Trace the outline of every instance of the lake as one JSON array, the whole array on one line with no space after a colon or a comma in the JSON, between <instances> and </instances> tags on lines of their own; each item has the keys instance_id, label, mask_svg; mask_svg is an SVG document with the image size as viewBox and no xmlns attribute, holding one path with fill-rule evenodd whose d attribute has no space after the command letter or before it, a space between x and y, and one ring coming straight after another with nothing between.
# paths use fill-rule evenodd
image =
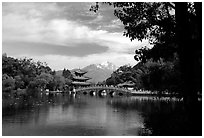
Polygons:
<instances>
[{"instance_id":1,"label":"lake","mask_svg":"<svg viewBox=\"0 0 204 138\"><path fill-rule=\"evenodd\" d=\"M21 97L16 99L15 103L11 105L7 108L3 108L2 125L2 132L3 136L11 136L15 135L18 136L22 135L31 136L126 136L149 135L162 135L166 136L171 135L201 135L202 115L200 111L197 115L197 117L190 118L185 109L182 100L176 98L144 96L121 96L113 97L107 96L103 97L87 95L58 94L56 95L42 95L36 98Z\"/></svg>"}]
</instances>

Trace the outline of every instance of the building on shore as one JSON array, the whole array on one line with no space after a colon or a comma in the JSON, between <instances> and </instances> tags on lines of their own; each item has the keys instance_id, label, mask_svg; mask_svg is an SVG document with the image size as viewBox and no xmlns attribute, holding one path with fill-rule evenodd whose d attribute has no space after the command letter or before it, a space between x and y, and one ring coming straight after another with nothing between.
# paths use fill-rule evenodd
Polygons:
<instances>
[{"instance_id":1,"label":"building on shore","mask_svg":"<svg viewBox=\"0 0 204 138\"><path fill-rule=\"evenodd\" d=\"M73 75L72 86L75 88L89 86L92 84L88 82L87 82L90 78L91 80L91 78L84 76L84 75L88 72L80 69L77 70L75 70Z\"/></svg>"},{"instance_id":2,"label":"building on shore","mask_svg":"<svg viewBox=\"0 0 204 138\"><path fill-rule=\"evenodd\" d=\"M126 81L128 82L121 83L117 85L119 87L123 87L129 89L133 89L135 85L136 84L130 81Z\"/></svg>"}]
</instances>

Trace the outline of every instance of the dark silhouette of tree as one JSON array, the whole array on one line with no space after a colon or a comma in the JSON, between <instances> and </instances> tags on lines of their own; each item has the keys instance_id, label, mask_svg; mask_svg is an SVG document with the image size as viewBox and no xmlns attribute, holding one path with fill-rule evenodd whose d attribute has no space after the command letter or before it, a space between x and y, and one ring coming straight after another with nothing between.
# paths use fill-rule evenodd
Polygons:
<instances>
[{"instance_id":1,"label":"dark silhouette of tree","mask_svg":"<svg viewBox=\"0 0 204 138\"><path fill-rule=\"evenodd\" d=\"M157 62L150 60L145 63L139 62L141 63L139 63L133 67L129 66L122 66L112 73L110 77L106 80L106 84L109 85L118 85L119 83L130 82L134 82L135 84L135 89L142 89L154 91L159 91L157 92L161 93L165 91L173 94L177 93L178 94L182 94L180 93L181 87L181 77L180 71L176 68L178 68L178 61L176 60L173 62L165 62L161 59Z\"/></svg>"},{"instance_id":2,"label":"dark silhouette of tree","mask_svg":"<svg viewBox=\"0 0 204 138\"><path fill-rule=\"evenodd\" d=\"M114 15L118 17L124 25L124 36L128 37L132 40L136 39L141 41L145 39L148 39L151 44L154 45L153 49L144 48L137 50L136 49L136 54L135 59L145 61L153 57L156 61L157 60L161 57L165 59L169 59L173 57L175 52L176 52L177 47L175 44L175 29L176 24L174 11L175 5L174 3L165 3L145 2L111 2L113 3L108 3L106 4L113 5L114 9ZM100 4L96 3L96 6L91 6L91 10L95 11L99 9L99 5Z\"/></svg>"},{"instance_id":3,"label":"dark silhouette of tree","mask_svg":"<svg viewBox=\"0 0 204 138\"><path fill-rule=\"evenodd\" d=\"M69 70L64 68L63 73L62 71L62 76L66 77L64 78L72 79L72 75L70 71Z\"/></svg>"},{"instance_id":4,"label":"dark silhouette of tree","mask_svg":"<svg viewBox=\"0 0 204 138\"><path fill-rule=\"evenodd\" d=\"M197 92L200 91L201 93L201 88L202 88L201 84L202 78L201 79L202 73L201 69L202 67L201 59L202 55L202 39L201 41L202 34L201 29L202 31L202 24L201 26L202 20L202 3L193 3L193 11L189 11L189 4L187 3L177 3L175 4L176 26L176 37L177 43L179 48L178 51L180 62L182 77L184 81L182 89L184 93L185 99L189 105L195 109L194 103L195 104L197 100Z\"/></svg>"},{"instance_id":5,"label":"dark silhouette of tree","mask_svg":"<svg viewBox=\"0 0 204 138\"><path fill-rule=\"evenodd\" d=\"M196 135L200 135L202 132L202 121L201 113L202 109L198 100L198 92L202 92L202 2L195 2L189 3L185 2L163 3L119 3L115 2L111 3L107 3L114 6L114 14L123 22L124 26L124 35L128 37L132 40L136 39L140 40L144 39L148 39L153 46L153 49L143 48L135 51L135 59L140 61L144 63L151 59L156 61L161 58L166 59L164 60L169 61L178 56L179 62L179 66L175 67L180 71L181 80L179 84L181 89L180 90L183 95L186 110L185 115L187 116L183 119L194 121L188 121L188 126L197 126L197 130ZM99 5L100 4L96 3L97 6L92 6L93 11L97 11L99 9ZM160 74L154 71L150 73L150 77L156 73L157 73L156 77ZM146 79L148 80L148 76Z\"/></svg>"},{"instance_id":6,"label":"dark silhouette of tree","mask_svg":"<svg viewBox=\"0 0 204 138\"><path fill-rule=\"evenodd\" d=\"M142 48L136 51L135 59L144 62L151 58L156 61L162 58L168 61L173 59L178 55L179 60L181 76L182 80L182 92L186 103L191 107L197 100L197 92L200 91L201 93L201 78L202 70L201 72L202 65L201 61L202 53L202 31L202 3L200 2L189 3L183 2L177 2L173 3L169 2L162 2L158 3L154 2L111 2L105 3L114 7L114 15L118 17L124 25L124 36L128 37L132 40L136 39L141 41L144 39L148 39L150 43L154 46L151 50L146 47ZM99 2L95 6L91 6L91 10L95 12L99 10Z\"/></svg>"}]
</instances>

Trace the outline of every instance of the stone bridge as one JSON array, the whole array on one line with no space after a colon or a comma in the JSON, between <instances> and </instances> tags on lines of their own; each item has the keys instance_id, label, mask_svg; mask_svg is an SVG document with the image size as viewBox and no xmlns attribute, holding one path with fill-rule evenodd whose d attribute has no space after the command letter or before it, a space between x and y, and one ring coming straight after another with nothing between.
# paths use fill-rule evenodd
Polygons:
<instances>
[{"instance_id":1,"label":"stone bridge","mask_svg":"<svg viewBox=\"0 0 204 138\"><path fill-rule=\"evenodd\" d=\"M131 90L129 90L125 88L116 87L112 86L91 86L87 87L82 87L75 89L75 92L79 94L81 93L85 94L96 95L112 95L110 96L117 95L121 96L124 95L129 95L131 94Z\"/></svg>"}]
</instances>

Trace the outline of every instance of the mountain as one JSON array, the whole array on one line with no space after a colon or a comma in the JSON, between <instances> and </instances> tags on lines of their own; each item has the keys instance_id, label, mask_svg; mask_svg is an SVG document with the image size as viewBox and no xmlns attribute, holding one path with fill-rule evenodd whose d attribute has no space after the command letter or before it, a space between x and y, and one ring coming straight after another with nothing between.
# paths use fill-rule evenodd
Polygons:
<instances>
[{"instance_id":1,"label":"mountain","mask_svg":"<svg viewBox=\"0 0 204 138\"><path fill-rule=\"evenodd\" d=\"M115 65L109 62L104 62L100 64L92 64L85 67L84 66L83 70L89 71L84 75L93 79L88 80L91 82L96 83L101 82L105 80L109 77L111 76L112 72L116 70L118 68Z\"/></svg>"},{"instance_id":2,"label":"mountain","mask_svg":"<svg viewBox=\"0 0 204 138\"><path fill-rule=\"evenodd\" d=\"M107 62L104 62L100 64L92 64L87 66L81 69L87 71L87 73L83 76L86 76L91 78L93 78L87 81L94 83L102 82L108 78L110 77L114 70L115 71L117 69L117 65L116 67L115 65L111 63L106 61ZM63 70L60 70L56 71L56 74L58 75L62 75ZM76 69L71 69L73 70L70 70L73 74L75 70L78 70Z\"/></svg>"},{"instance_id":3,"label":"mountain","mask_svg":"<svg viewBox=\"0 0 204 138\"><path fill-rule=\"evenodd\" d=\"M115 65L107 61L105 62L104 62L100 64L95 64L97 68L108 70L110 70L115 71L117 68Z\"/></svg>"}]
</instances>

